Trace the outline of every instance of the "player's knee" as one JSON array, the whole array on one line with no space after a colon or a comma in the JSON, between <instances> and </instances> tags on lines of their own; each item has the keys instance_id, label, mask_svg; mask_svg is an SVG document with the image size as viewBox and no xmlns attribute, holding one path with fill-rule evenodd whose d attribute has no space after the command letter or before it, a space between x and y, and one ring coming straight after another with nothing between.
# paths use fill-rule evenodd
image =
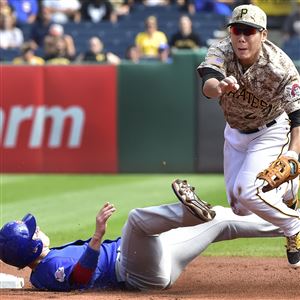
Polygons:
<instances>
[{"instance_id":1,"label":"player's knee","mask_svg":"<svg viewBox=\"0 0 300 300\"><path fill-rule=\"evenodd\" d=\"M128 215L128 222L135 228L139 228L143 219L142 214L142 208L135 208L130 211Z\"/></svg>"},{"instance_id":2,"label":"player's knee","mask_svg":"<svg viewBox=\"0 0 300 300\"><path fill-rule=\"evenodd\" d=\"M136 224L138 218L137 215L138 217L137 209L134 209L130 210L130 211L128 215L128 222L134 225Z\"/></svg>"}]
</instances>

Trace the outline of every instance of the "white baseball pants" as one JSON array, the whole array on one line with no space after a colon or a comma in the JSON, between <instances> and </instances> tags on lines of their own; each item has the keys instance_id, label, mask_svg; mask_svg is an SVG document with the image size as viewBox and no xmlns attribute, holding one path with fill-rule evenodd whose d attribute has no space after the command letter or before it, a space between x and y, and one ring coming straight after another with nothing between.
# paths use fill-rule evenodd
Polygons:
<instances>
[{"instance_id":1,"label":"white baseball pants","mask_svg":"<svg viewBox=\"0 0 300 300\"><path fill-rule=\"evenodd\" d=\"M289 208L284 204L283 200L290 200L297 196L299 181L298 177L290 183L283 184L278 188L263 194L261 190L263 182L256 179L257 174L262 171L281 154L286 153L289 140L290 127L288 117L284 112L277 120L275 124L256 133L248 134L244 134L235 129L230 128L228 124L225 129L224 160L224 172L226 187L228 201L235 213L239 215L248 215L252 212L283 230L285 236L291 236L300 232L300 216L298 212Z\"/></svg>"},{"instance_id":2,"label":"white baseball pants","mask_svg":"<svg viewBox=\"0 0 300 300\"><path fill-rule=\"evenodd\" d=\"M224 240L228 240L241 237L269 237L282 235L282 232L276 227L255 215L247 216L239 216L233 213L231 208L226 208L219 206L213 207L216 212L216 216L212 221L200 224L201 220L192 215L181 203L175 204L135 209L130 212L128 220L123 229L122 235L121 252L116 264L116 270L118 278L131 286L140 290L157 289L162 289L170 287L176 280L188 264L208 247L211 243Z\"/></svg>"}]
</instances>

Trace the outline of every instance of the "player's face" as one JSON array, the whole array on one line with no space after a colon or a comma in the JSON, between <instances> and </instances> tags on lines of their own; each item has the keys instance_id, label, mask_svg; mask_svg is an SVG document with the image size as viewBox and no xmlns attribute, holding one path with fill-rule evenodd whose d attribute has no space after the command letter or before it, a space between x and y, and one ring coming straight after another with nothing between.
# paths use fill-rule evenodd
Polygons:
<instances>
[{"instance_id":1,"label":"player's face","mask_svg":"<svg viewBox=\"0 0 300 300\"><path fill-rule=\"evenodd\" d=\"M37 225L36 230L35 234L34 234L32 239L34 240L39 239L42 241L43 245L44 248L48 248L50 245L50 240L48 236L43 232L42 232L38 226Z\"/></svg>"},{"instance_id":2,"label":"player's face","mask_svg":"<svg viewBox=\"0 0 300 300\"><path fill-rule=\"evenodd\" d=\"M266 40L267 34L267 30L259 30L253 27L248 26L244 25L234 25L230 27L230 34L232 46L234 51L240 62L244 66L251 66L258 59L262 43Z\"/></svg>"}]
</instances>

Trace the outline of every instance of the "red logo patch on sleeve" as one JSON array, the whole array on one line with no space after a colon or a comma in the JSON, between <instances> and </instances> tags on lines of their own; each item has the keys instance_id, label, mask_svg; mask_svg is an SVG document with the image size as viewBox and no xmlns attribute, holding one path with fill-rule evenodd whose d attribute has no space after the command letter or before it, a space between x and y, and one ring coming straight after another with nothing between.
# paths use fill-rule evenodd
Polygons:
<instances>
[{"instance_id":1,"label":"red logo patch on sleeve","mask_svg":"<svg viewBox=\"0 0 300 300\"><path fill-rule=\"evenodd\" d=\"M300 88L299 84L296 83L292 85L291 91L291 95L294 97L300 97Z\"/></svg>"}]
</instances>

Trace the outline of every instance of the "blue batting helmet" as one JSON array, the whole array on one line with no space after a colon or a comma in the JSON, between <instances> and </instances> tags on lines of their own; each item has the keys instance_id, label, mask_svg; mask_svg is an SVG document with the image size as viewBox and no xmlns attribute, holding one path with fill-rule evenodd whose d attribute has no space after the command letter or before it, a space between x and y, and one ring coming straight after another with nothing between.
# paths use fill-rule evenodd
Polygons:
<instances>
[{"instance_id":1,"label":"blue batting helmet","mask_svg":"<svg viewBox=\"0 0 300 300\"><path fill-rule=\"evenodd\" d=\"M0 233L0 259L4 262L10 265L15 266L19 268L23 268L35 260L41 253L43 248L43 244L41 240L33 240L32 238L36 230L36 220L34 216L28 213L22 220L21 222L16 221L8 222L1 228Z\"/></svg>"}]
</instances>

